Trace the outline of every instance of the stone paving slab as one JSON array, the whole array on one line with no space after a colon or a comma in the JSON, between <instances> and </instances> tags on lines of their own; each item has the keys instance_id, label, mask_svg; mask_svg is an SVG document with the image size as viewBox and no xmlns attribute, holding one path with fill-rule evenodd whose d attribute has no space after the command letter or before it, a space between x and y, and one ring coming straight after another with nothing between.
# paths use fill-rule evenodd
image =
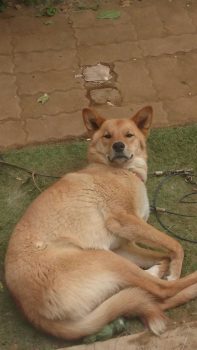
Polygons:
<instances>
[{"instance_id":1,"label":"stone paving slab","mask_svg":"<svg viewBox=\"0 0 197 350\"><path fill-rule=\"evenodd\" d=\"M194 96L189 98L183 97L180 98L172 101L165 101L164 103L164 107L168 114L168 120L170 124L174 126L183 124L183 125L188 121L195 123L197 122L197 108L196 110L197 102L197 96Z\"/></svg>"},{"instance_id":2,"label":"stone paving slab","mask_svg":"<svg viewBox=\"0 0 197 350\"><path fill-rule=\"evenodd\" d=\"M168 5L166 7L166 2L164 1L160 1L156 3L157 12L160 18L161 18L165 28L168 35L177 35L189 33L194 33L196 30L195 23L192 19L188 10L191 6L187 7L188 2L183 2L181 3L185 6L180 6L180 1L175 0L171 1L168 1ZM192 2L192 8L195 2L195 1Z\"/></svg>"},{"instance_id":3,"label":"stone paving slab","mask_svg":"<svg viewBox=\"0 0 197 350\"><path fill-rule=\"evenodd\" d=\"M187 96L191 92L187 82L184 78L184 73L178 62L178 58L171 55L169 56L161 56L153 58L147 59L147 69L151 77L158 95L159 99L163 100L167 100L176 99L182 96Z\"/></svg>"},{"instance_id":4,"label":"stone paving slab","mask_svg":"<svg viewBox=\"0 0 197 350\"><path fill-rule=\"evenodd\" d=\"M127 24L131 23L131 19L129 14L128 11L122 11L122 8L119 7L116 9L121 10L121 17L115 21L111 20L107 21L105 19L101 19L97 20L96 16L94 11L86 10L85 12L83 11L72 11L70 14L70 20L71 18L73 28L88 28L103 27L107 28L112 26L116 28L117 28L117 24L119 25L123 24ZM115 8L114 4L113 6L113 10Z\"/></svg>"},{"instance_id":5,"label":"stone paving slab","mask_svg":"<svg viewBox=\"0 0 197 350\"><path fill-rule=\"evenodd\" d=\"M143 52L144 56L158 56L168 54L173 54L181 52L186 52L184 53L190 52L197 49L197 35L196 33L194 34L190 34L174 35L162 38L152 38L148 40L141 40L140 39L139 44Z\"/></svg>"},{"instance_id":6,"label":"stone paving slab","mask_svg":"<svg viewBox=\"0 0 197 350\"><path fill-rule=\"evenodd\" d=\"M16 79L14 75L2 74L1 73L0 82L0 120L19 119L21 118L20 113L21 111L19 103L19 99L17 95Z\"/></svg>"},{"instance_id":7,"label":"stone paving slab","mask_svg":"<svg viewBox=\"0 0 197 350\"><path fill-rule=\"evenodd\" d=\"M90 28L76 29L76 34L78 41L78 45L83 47L86 46L105 45L113 43L120 43L127 41L136 41L137 37L137 35L135 31L135 29L132 23L127 23L125 24L120 24L118 28L118 31L116 31L113 25L107 27L107 34L106 32L106 28L105 26L99 27L95 27L93 31L92 28Z\"/></svg>"},{"instance_id":8,"label":"stone paving slab","mask_svg":"<svg viewBox=\"0 0 197 350\"><path fill-rule=\"evenodd\" d=\"M120 11L120 17L115 20L97 19L97 12L92 10L76 11L71 1L57 14L49 19L45 17L37 17L38 9L22 6L19 11L11 7L0 14L0 30L1 34L0 47L0 148L19 147L29 144L58 140L83 135L84 131L81 115L81 108L89 106L97 108L106 117L127 117L143 106L149 104L153 106L155 114L153 126L158 127L174 126L197 122L197 2L193 0L145 0L141 1L133 0L129 7L121 7L119 0L112 1L101 1L99 10L108 9L114 9ZM96 65L100 62L109 66L113 78L100 84L96 83L86 83L81 73L86 65ZM98 100L98 105L91 96L96 96L91 91L99 88L106 92L115 90L119 98L117 106L109 105L108 99L101 93L102 99ZM49 101L42 105L36 100L45 93L49 94Z\"/></svg>"},{"instance_id":9,"label":"stone paving slab","mask_svg":"<svg viewBox=\"0 0 197 350\"><path fill-rule=\"evenodd\" d=\"M142 57L142 52L137 41L135 42L129 42L113 43L105 45L94 45L89 47L81 46L78 49L79 59L82 66L88 65L92 65L96 64L100 62L109 63L111 63L119 61L129 61L137 57L137 58Z\"/></svg>"},{"instance_id":10,"label":"stone paving slab","mask_svg":"<svg viewBox=\"0 0 197 350\"><path fill-rule=\"evenodd\" d=\"M71 31L63 32L60 31L59 33L53 32L55 33L50 33L50 35L47 33L40 36L36 34L34 34L24 35L21 39L21 36L17 36L13 34L13 43L14 41L13 48L14 46L13 51L17 53L18 52L34 52L36 51L45 52L49 50L54 50L73 49L75 46L75 42L73 38L71 36Z\"/></svg>"},{"instance_id":11,"label":"stone paving slab","mask_svg":"<svg viewBox=\"0 0 197 350\"><path fill-rule=\"evenodd\" d=\"M67 92L75 88L83 88L83 83L81 79L75 79L75 71L70 69L60 70L50 70L46 72L21 73L16 73L16 77L18 85L18 95L33 95L44 92L49 93L54 91L58 91Z\"/></svg>"},{"instance_id":12,"label":"stone paving slab","mask_svg":"<svg viewBox=\"0 0 197 350\"><path fill-rule=\"evenodd\" d=\"M11 56L7 55L0 55L0 74L3 73L14 73L14 64L12 59Z\"/></svg>"},{"instance_id":13,"label":"stone paving slab","mask_svg":"<svg viewBox=\"0 0 197 350\"><path fill-rule=\"evenodd\" d=\"M15 121L7 120L6 123L1 123L0 126L0 134L1 146L2 148L6 148L11 146L13 147L17 147L20 145L26 145L27 143L26 133L24 130L24 126L22 122L20 121Z\"/></svg>"},{"instance_id":14,"label":"stone paving slab","mask_svg":"<svg viewBox=\"0 0 197 350\"><path fill-rule=\"evenodd\" d=\"M156 6L152 6L150 5L149 7L141 8L136 8L135 11L131 11L130 16L131 14L131 20L135 27L137 32L138 40L154 38L161 37L165 36L166 32L162 19L158 15L157 9ZM143 26L142 23L142 18L143 20Z\"/></svg>"},{"instance_id":15,"label":"stone paving slab","mask_svg":"<svg viewBox=\"0 0 197 350\"><path fill-rule=\"evenodd\" d=\"M42 117L34 119L28 118L26 124L27 139L27 143L34 143L34 144L42 142L46 142L46 140L51 141L62 140L66 138L72 138L74 134L76 136L81 136L84 132L84 128L83 123L80 110L79 112L63 114L64 113L58 114L55 116L43 115Z\"/></svg>"},{"instance_id":16,"label":"stone paving slab","mask_svg":"<svg viewBox=\"0 0 197 350\"><path fill-rule=\"evenodd\" d=\"M130 103L128 106L128 104L123 107L107 106L97 106L97 109L100 114L107 118L107 117L114 118L119 118L130 117L135 114L135 112L141 108L143 104L139 103ZM149 101L149 106L150 104L153 108L154 112L153 127L165 127L169 126L168 116L167 112L164 108L162 102Z\"/></svg>"},{"instance_id":17,"label":"stone paving slab","mask_svg":"<svg viewBox=\"0 0 197 350\"><path fill-rule=\"evenodd\" d=\"M31 73L39 71L41 72L53 70L61 70L68 69L72 70L77 67L76 50L71 49L67 50L48 50L44 52L19 53L14 55L13 59L15 66L15 72L27 73Z\"/></svg>"},{"instance_id":18,"label":"stone paving slab","mask_svg":"<svg viewBox=\"0 0 197 350\"><path fill-rule=\"evenodd\" d=\"M120 91L122 92L123 100L126 103L132 102L137 103L141 102L143 104L144 100L148 103L153 100L157 100L157 93L152 80L149 72L146 66L146 62L142 59L143 60L138 60L127 62L117 62L115 66L116 67L116 71L118 75L118 80Z\"/></svg>"},{"instance_id":19,"label":"stone paving slab","mask_svg":"<svg viewBox=\"0 0 197 350\"><path fill-rule=\"evenodd\" d=\"M84 95L84 91L80 89L73 89L69 91L56 91L49 94L49 100L44 104L38 103L37 101L40 96L40 94L35 95L31 96L23 96L21 103L22 110L22 114L24 114L24 118L38 118L44 115L54 115L65 112L65 104L67 113L70 113L80 111L82 105L84 106L88 104L88 99Z\"/></svg>"}]
</instances>

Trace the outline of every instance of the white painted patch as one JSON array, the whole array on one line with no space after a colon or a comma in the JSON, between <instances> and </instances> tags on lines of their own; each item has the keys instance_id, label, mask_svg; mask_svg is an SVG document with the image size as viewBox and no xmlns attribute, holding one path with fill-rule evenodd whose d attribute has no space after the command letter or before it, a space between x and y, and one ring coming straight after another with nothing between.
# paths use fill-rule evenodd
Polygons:
<instances>
[{"instance_id":1,"label":"white painted patch","mask_svg":"<svg viewBox=\"0 0 197 350\"><path fill-rule=\"evenodd\" d=\"M146 221L147 221L149 216L150 210L148 197L146 188L144 184L142 184L138 192L138 213L139 217Z\"/></svg>"}]
</instances>

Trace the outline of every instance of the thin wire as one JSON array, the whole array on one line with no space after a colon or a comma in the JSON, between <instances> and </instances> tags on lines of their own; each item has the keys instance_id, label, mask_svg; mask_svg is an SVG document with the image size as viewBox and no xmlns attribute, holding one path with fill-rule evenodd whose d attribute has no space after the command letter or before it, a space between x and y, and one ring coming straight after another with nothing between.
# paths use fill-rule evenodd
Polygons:
<instances>
[{"instance_id":1,"label":"thin wire","mask_svg":"<svg viewBox=\"0 0 197 350\"><path fill-rule=\"evenodd\" d=\"M158 210L157 203L158 196L165 182L166 182L174 176L185 176L186 180L188 175L188 182L192 184L197 184L196 182L191 182L192 177L197 177L197 175L194 175L192 172L193 169L189 169L187 170L175 170L163 172L157 172L150 174L151 176L160 175L164 175L165 177L160 182L155 191L155 193L153 199L153 204L151 208L155 215L157 220L164 229L170 233L175 237L181 240L191 243L197 243L197 241L181 237L171 230L164 224L159 216L159 212L167 213L168 214L186 217L196 217L196 216L172 212L165 209L164 211L160 210ZM15 164L10 163L0 159L0 164L4 166L15 168L26 172L27 173L31 175L33 181L36 188L41 192L41 190L37 184L34 176L38 176L57 179L61 178L59 177L61 176L57 176L39 173L34 171L32 171L24 167L19 166ZM184 198L186 198L191 195L196 194L197 194L197 191L184 195L179 201L179 202L184 203L197 203L196 201L183 201Z\"/></svg>"},{"instance_id":2,"label":"thin wire","mask_svg":"<svg viewBox=\"0 0 197 350\"><path fill-rule=\"evenodd\" d=\"M153 201L153 206L152 204L153 211L160 225L167 231L180 240L185 241L191 243L197 244L197 240L194 240L182 237L177 234L165 225L162 221L159 215L159 211L157 209L157 203L158 197L162 187L163 187L164 183L168 182L173 176L185 176L185 177L189 174L184 174L184 172L178 173L171 173L173 172L166 174L164 178L161 180L156 189L154 194ZM193 177L196 177L196 175L192 174ZM197 192L194 193L197 194Z\"/></svg>"},{"instance_id":3,"label":"thin wire","mask_svg":"<svg viewBox=\"0 0 197 350\"><path fill-rule=\"evenodd\" d=\"M45 174L40 173L33 171L30 170L24 167L19 166L2 160L0 160L0 164L2 164L4 166L11 167L24 171L32 176L32 178L36 176L52 178L56 178L56 179L60 178L60 176L56 176Z\"/></svg>"},{"instance_id":4,"label":"thin wire","mask_svg":"<svg viewBox=\"0 0 197 350\"><path fill-rule=\"evenodd\" d=\"M190 217L197 218L197 215L191 215L179 213L170 211L163 208L158 207L154 208L155 207L150 206L150 208L152 211L156 210L156 211L161 213L164 214L166 214L164 213L177 216L186 217ZM195 202L180 202L183 203L197 203Z\"/></svg>"},{"instance_id":5,"label":"thin wire","mask_svg":"<svg viewBox=\"0 0 197 350\"><path fill-rule=\"evenodd\" d=\"M35 173L32 173L32 179L35 186L38 190L40 192L42 192L41 188L39 187L36 181L35 177Z\"/></svg>"},{"instance_id":6,"label":"thin wire","mask_svg":"<svg viewBox=\"0 0 197 350\"><path fill-rule=\"evenodd\" d=\"M189 196L197 194L197 190L193 192L187 194L182 197L181 198L179 201L181 203L185 203L189 204L193 203L197 203L197 201L185 201L182 199L189 197Z\"/></svg>"}]
</instances>

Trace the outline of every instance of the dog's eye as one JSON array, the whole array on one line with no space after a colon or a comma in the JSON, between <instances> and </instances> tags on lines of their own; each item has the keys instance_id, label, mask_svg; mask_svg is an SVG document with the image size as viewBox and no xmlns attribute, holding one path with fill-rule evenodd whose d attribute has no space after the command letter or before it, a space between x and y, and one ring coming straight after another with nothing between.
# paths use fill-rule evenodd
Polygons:
<instances>
[{"instance_id":1,"label":"dog's eye","mask_svg":"<svg viewBox=\"0 0 197 350\"><path fill-rule=\"evenodd\" d=\"M132 133L128 132L126 135L126 137L130 138L134 136Z\"/></svg>"},{"instance_id":2,"label":"dog's eye","mask_svg":"<svg viewBox=\"0 0 197 350\"><path fill-rule=\"evenodd\" d=\"M110 139L112 136L110 134L106 134L102 137L106 137L104 138Z\"/></svg>"}]
</instances>

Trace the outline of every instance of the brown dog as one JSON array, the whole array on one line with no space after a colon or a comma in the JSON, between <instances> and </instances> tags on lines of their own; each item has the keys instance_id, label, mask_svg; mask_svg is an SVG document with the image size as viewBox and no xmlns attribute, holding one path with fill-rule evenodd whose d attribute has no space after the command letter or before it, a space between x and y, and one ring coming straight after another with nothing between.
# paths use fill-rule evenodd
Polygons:
<instances>
[{"instance_id":1,"label":"brown dog","mask_svg":"<svg viewBox=\"0 0 197 350\"><path fill-rule=\"evenodd\" d=\"M132 119L105 120L90 109L83 109L84 122L92 138L89 148L89 166L77 172L68 174L45 191L33 202L17 225L9 243L5 265L7 285L13 296L30 322L50 334L67 339L75 339L92 334L111 321L121 315L129 316L135 314L143 318L154 333L159 335L165 328L165 318L162 311L193 299L197 294L197 272L179 280L183 257L183 251L179 243L146 223L149 213L149 207L145 185L147 173L146 137L152 122L152 107L146 107L138 112ZM165 252L161 253L135 245L141 242L154 247L164 248ZM168 281L159 279L166 274ZM146 272L140 267L149 268Z\"/></svg>"}]
</instances>

